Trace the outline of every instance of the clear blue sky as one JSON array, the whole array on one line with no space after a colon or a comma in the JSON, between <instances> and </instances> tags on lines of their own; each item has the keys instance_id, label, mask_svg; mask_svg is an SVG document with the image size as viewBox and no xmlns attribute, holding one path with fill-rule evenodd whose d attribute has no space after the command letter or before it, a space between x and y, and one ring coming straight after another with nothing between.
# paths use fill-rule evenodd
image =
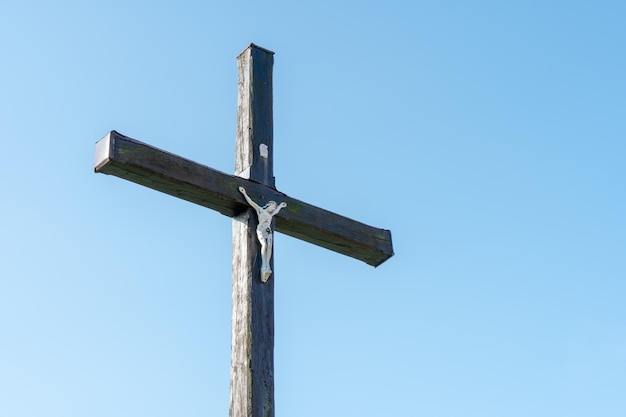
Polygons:
<instances>
[{"instance_id":1,"label":"clear blue sky","mask_svg":"<svg viewBox=\"0 0 626 417\"><path fill-rule=\"evenodd\" d=\"M229 388L231 223L227 217L122 180L93 173L94 143L111 129L228 173L233 171L237 83L236 57L251 41L276 52L274 78L275 172L279 189L299 199L392 231L396 255L378 269L279 234L276 239L276 416L578 417L626 415L626 116L626 6L620 1L381 1L251 2L3 0L0 4L0 123L1 130L0 281L0 417L227 416Z\"/></svg>"}]
</instances>

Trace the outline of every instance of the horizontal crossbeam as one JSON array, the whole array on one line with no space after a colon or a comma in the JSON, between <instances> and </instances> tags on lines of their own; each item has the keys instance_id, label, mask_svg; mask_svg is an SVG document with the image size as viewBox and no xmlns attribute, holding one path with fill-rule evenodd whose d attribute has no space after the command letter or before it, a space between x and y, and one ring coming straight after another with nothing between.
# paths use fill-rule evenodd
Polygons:
<instances>
[{"instance_id":1,"label":"horizontal crossbeam","mask_svg":"<svg viewBox=\"0 0 626 417\"><path fill-rule=\"evenodd\" d=\"M372 266L380 265L393 255L393 251L390 231L373 227L303 202L290 197L273 189L246 179L224 173L124 136L114 130L96 143L95 172L113 175L217 211L222 214L231 217L237 216L249 207L237 187L243 186L254 200L264 204L268 201L286 202L287 206L276 215L276 230L282 233L360 260Z\"/></svg>"}]
</instances>

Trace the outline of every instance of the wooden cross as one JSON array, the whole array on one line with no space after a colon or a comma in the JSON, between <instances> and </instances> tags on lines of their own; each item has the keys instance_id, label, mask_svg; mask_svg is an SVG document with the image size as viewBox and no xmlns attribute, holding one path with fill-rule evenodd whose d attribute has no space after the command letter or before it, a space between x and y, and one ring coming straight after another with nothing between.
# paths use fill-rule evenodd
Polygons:
<instances>
[{"instance_id":1,"label":"wooden cross","mask_svg":"<svg viewBox=\"0 0 626 417\"><path fill-rule=\"evenodd\" d=\"M275 217L271 227L280 232L377 266L393 255L390 231L372 227L292 198L275 189L273 171L273 138L272 83L273 52L251 44L238 56L238 103L235 176L226 174L111 131L95 145L95 172L113 175L215 210L233 219L231 372L230 377L230 417L274 417L273 347L274 341L274 275L265 282L261 279L260 245L256 235L257 214L246 201L238 187L244 187L250 197L261 205L271 200L288 204Z\"/></svg>"}]
</instances>

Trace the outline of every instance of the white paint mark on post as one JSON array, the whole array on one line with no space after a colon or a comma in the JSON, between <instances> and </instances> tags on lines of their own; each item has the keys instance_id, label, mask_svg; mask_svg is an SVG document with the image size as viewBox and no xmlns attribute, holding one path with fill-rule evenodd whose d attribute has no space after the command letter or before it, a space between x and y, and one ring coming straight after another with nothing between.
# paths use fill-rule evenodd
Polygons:
<instances>
[{"instance_id":1,"label":"white paint mark on post","mask_svg":"<svg viewBox=\"0 0 626 417\"><path fill-rule=\"evenodd\" d=\"M268 151L268 146L265 144L261 143L259 146L260 154L261 157L267 159L269 154Z\"/></svg>"}]
</instances>

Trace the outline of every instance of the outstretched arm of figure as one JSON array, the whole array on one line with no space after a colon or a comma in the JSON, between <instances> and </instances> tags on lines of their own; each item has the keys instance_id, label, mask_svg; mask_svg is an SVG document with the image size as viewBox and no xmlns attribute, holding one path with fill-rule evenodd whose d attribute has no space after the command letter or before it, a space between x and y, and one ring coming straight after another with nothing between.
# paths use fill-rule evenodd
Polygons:
<instances>
[{"instance_id":1,"label":"outstretched arm of figure","mask_svg":"<svg viewBox=\"0 0 626 417\"><path fill-rule=\"evenodd\" d=\"M287 206L288 205L284 202L281 202L273 212L272 215L273 216L277 215L279 211L283 208Z\"/></svg>"},{"instance_id":2,"label":"outstretched arm of figure","mask_svg":"<svg viewBox=\"0 0 626 417\"><path fill-rule=\"evenodd\" d=\"M260 212L260 206L257 204L248 196L246 191L244 187L239 187L239 190L243 195L250 206L254 208L257 212L257 213Z\"/></svg>"}]
</instances>

